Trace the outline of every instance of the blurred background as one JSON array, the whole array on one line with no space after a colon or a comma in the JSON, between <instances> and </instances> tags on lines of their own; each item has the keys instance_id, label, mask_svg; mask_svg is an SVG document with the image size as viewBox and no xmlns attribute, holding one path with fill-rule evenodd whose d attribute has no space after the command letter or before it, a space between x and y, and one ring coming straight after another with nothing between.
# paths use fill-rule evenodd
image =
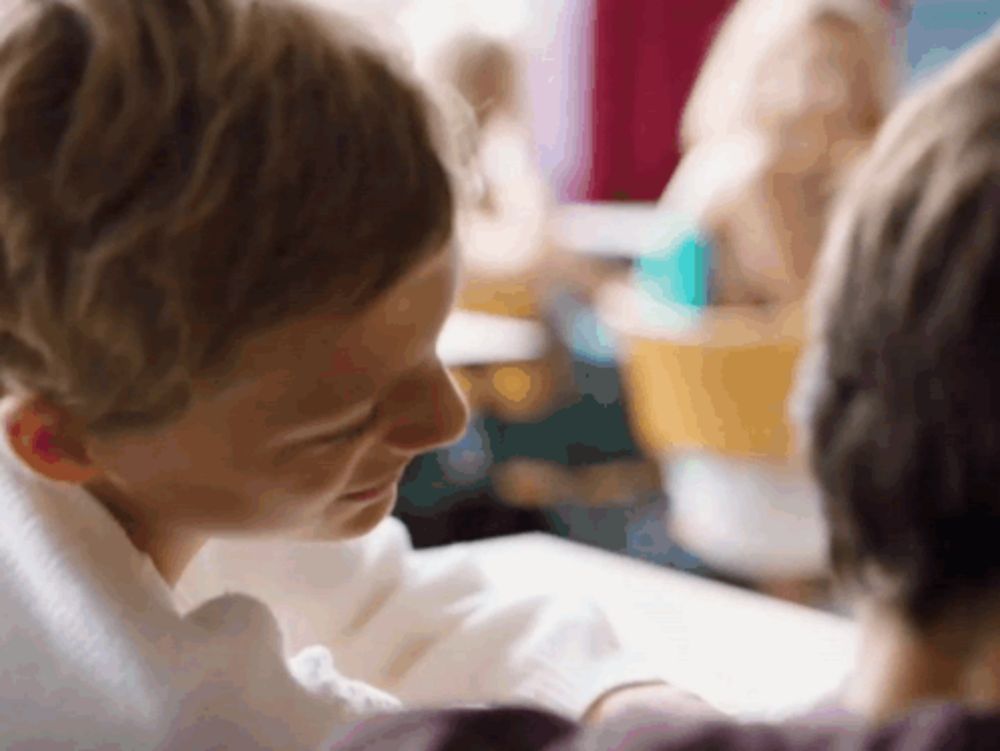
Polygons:
<instances>
[{"instance_id":1,"label":"blurred background","mask_svg":"<svg viewBox=\"0 0 1000 751\"><path fill-rule=\"evenodd\" d=\"M820 607L834 607L826 577L819 501L796 449L792 382L803 333L802 304L830 204L896 100L1000 20L999 0L326 0L350 12L368 17L411 54L422 75L463 98L475 137L475 195L463 209L458 230L465 266L458 306L440 345L469 398L474 418L460 443L417 460L406 475L397 509L419 548L528 531L548 533Z\"/></svg>"}]
</instances>

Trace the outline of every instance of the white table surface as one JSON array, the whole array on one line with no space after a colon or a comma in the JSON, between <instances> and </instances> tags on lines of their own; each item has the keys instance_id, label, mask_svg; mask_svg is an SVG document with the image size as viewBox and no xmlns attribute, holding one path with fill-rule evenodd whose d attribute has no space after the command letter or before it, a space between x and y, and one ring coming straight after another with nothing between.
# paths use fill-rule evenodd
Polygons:
<instances>
[{"instance_id":1,"label":"white table surface","mask_svg":"<svg viewBox=\"0 0 1000 751\"><path fill-rule=\"evenodd\" d=\"M851 668L857 646L857 627L849 620L541 534L526 534L473 544L475 554L493 581L534 592L579 591L595 598L605 607L626 644L646 655L666 681L699 694L724 711L750 718L779 717L803 711L837 691Z\"/></svg>"},{"instance_id":2,"label":"white table surface","mask_svg":"<svg viewBox=\"0 0 1000 751\"><path fill-rule=\"evenodd\" d=\"M548 347L548 334L542 325L534 321L455 309L448 318L437 345L439 355L445 364L452 367L509 362L525 362L542 358Z\"/></svg>"},{"instance_id":3,"label":"white table surface","mask_svg":"<svg viewBox=\"0 0 1000 751\"><path fill-rule=\"evenodd\" d=\"M657 249L652 241L668 232L680 230L679 219L673 219L654 203L636 202L595 202L563 204L555 208L550 223L550 237L558 248L579 254L589 256L635 258Z\"/></svg>"}]
</instances>

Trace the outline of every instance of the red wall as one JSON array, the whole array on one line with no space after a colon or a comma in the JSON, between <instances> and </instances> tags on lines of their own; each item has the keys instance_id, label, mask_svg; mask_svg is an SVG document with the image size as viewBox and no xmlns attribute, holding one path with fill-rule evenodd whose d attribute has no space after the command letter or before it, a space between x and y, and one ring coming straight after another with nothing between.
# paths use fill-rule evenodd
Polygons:
<instances>
[{"instance_id":1,"label":"red wall","mask_svg":"<svg viewBox=\"0 0 1000 751\"><path fill-rule=\"evenodd\" d=\"M595 0L593 89L591 101L592 152L587 194L588 200L654 200L658 198L679 160L678 127L681 112L716 27L734 0Z\"/></svg>"}]
</instances>

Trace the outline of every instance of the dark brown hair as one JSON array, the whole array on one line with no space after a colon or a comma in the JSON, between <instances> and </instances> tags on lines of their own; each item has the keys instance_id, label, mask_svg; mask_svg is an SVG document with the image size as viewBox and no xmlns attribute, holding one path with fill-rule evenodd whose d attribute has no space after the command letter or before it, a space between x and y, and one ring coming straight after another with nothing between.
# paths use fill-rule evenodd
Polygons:
<instances>
[{"instance_id":1,"label":"dark brown hair","mask_svg":"<svg viewBox=\"0 0 1000 751\"><path fill-rule=\"evenodd\" d=\"M812 465L822 488L831 525L833 562L842 577L900 608L916 624L925 626L1000 584L1000 147L1000 36L995 35L894 113L846 195L830 234L819 271L816 311L817 337L804 366L800 385Z\"/></svg>"}]
</instances>

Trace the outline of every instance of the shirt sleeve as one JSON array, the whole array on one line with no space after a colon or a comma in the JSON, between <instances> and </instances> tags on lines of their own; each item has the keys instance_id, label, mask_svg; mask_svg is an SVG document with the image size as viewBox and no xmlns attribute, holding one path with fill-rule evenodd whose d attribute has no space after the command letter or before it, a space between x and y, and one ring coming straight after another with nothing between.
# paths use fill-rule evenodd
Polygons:
<instances>
[{"instance_id":1,"label":"shirt sleeve","mask_svg":"<svg viewBox=\"0 0 1000 751\"><path fill-rule=\"evenodd\" d=\"M359 686L337 674L318 648L291 662L283 658L280 627L264 603L242 595L228 595L211 599L188 614L173 633L161 639L162 655L156 655L151 662L164 668L160 700L152 714L160 716L150 725L164 729L158 748L171 748L316 749L330 733L368 716L391 713L400 707L397 701L366 686Z\"/></svg>"},{"instance_id":2,"label":"shirt sleeve","mask_svg":"<svg viewBox=\"0 0 1000 751\"><path fill-rule=\"evenodd\" d=\"M328 646L339 671L394 695L408 705L530 703L578 718L604 693L623 685L656 682L660 679L640 657L628 653L607 616L591 601L562 595L526 595L492 583L474 559L474 543L414 552L404 525L390 518L366 538L346 543L219 542L204 551L191 574L198 577L203 596L217 595L222 588L248 593L268 603L280 621L290 654L312 643Z\"/></svg>"}]
</instances>

